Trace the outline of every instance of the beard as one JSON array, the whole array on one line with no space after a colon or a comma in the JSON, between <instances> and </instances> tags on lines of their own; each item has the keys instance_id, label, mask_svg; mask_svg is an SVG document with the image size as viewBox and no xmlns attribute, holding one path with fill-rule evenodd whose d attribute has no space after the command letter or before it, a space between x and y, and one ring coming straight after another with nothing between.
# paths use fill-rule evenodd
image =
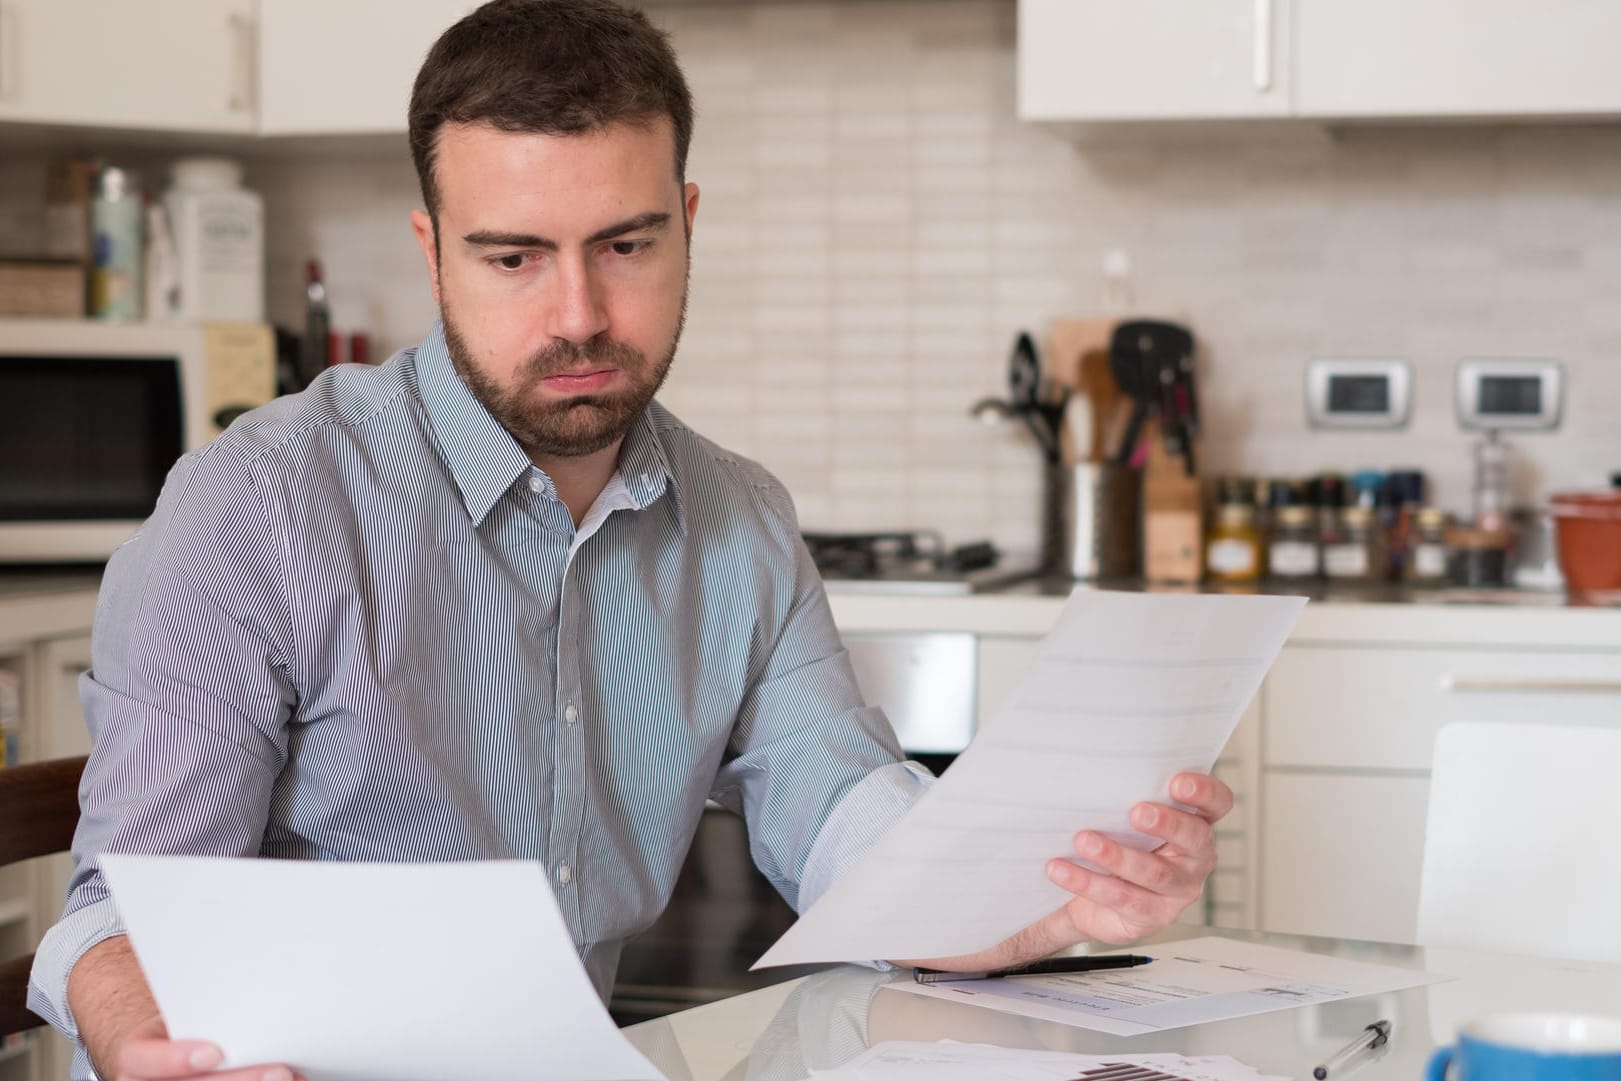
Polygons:
<instances>
[{"instance_id":1,"label":"beard","mask_svg":"<svg viewBox=\"0 0 1621 1081\"><path fill-rule=\"evenodd\" d=\"M440 307L448 351L458 373L474 396L530 456L573 458L597 453L621 439L647 407L668 375L684 324L687 298L684 288L675 333L663 357L654 364L636 347L600 335L580 344L560 339L519 365L509 385L500 385L478 366L446 303ZM590 367L619 369L629 386L610 393L581 395L561 400L547 400L533 393L545 378Z\"/></svg>"}]
</instances>

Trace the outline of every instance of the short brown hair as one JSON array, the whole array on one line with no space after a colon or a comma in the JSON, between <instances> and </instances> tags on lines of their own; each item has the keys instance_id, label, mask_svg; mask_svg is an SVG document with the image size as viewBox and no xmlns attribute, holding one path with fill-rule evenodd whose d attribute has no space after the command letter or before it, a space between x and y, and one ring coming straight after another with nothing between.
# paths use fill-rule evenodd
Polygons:
<instances>
[{"instance_id":1,"label":"short brown hair","mask_svg":"<svg viewBox=\"0 0 1621 1081\"><path fill-rule=\"evenodd\" d=\"M652 25L644 14L609 0L490 0L449 28L432 47L415 80L409 108L409 142L427 210L436 222L439 194L433 171L439 130L446 123L487 123L503 130L558 135L593 133L620 121L648 125L666 116L675 128L675 178L682 183L693 124L692 98L667 34Z\"/></svg>"}]
</instances>

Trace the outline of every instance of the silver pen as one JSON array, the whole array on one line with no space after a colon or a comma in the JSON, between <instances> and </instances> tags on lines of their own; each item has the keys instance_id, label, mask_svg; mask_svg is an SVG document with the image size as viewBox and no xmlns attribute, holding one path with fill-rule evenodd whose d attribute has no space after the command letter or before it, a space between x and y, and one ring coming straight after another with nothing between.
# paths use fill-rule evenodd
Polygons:
<instances>
[{"instance_id":1,"label":"silver pen","mask_svg":"<svg viewBox=\"0 0 1621 1081\"><path fill-rule=\"evenodd\" d=\"M1352 1060L1384 1045L1389 1038L1392 1023L1388 1020L1379 1020L1366 1027L1360 1035L1313 1069L1312 1074L1316 1081L1326 1081L1332 1074L1337 1075Z\"/></svg>"}]
</instances>

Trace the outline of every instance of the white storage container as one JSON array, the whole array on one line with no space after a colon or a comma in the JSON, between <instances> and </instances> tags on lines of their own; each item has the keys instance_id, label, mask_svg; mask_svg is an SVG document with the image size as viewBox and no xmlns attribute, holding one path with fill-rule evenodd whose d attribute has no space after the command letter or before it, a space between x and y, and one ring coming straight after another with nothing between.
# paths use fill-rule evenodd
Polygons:
<instances>
[{"instance_id":1,"label":"white storage container","mask_svg":"<svg viewBox=\"0 0 1621 1081\"><path fill-rule=\"evenodd\" d=\"M264 313L264 217L262 200L257 194L241 187L242 167L237 162L221 158L195 158L178 160L172 168L172 183L165 197L179 268L178 318L186 322L262 321Z\"/></svg>"}]
</instances>

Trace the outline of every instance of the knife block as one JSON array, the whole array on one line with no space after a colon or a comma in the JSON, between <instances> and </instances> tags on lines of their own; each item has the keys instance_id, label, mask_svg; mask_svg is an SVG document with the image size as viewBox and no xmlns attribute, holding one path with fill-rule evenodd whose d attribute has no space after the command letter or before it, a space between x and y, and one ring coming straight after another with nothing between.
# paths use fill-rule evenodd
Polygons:
<instances>
[{"instance_id":1,"label":"knife block","mask_svg":"<svg viewBox=\"0 0 1621 1081\"><path fill-rule=\"evenodd\" d=\"M1189 476L1181 460L1172 458L1165 453L1162 439L1156 429L1148 438L1149 452L1144 468L1143 487L1143 571L1147 581L1159 583L1196 583L1202 578L1204 541L1202 486L1197 475Z\"/></svg>"}]
</instances>

